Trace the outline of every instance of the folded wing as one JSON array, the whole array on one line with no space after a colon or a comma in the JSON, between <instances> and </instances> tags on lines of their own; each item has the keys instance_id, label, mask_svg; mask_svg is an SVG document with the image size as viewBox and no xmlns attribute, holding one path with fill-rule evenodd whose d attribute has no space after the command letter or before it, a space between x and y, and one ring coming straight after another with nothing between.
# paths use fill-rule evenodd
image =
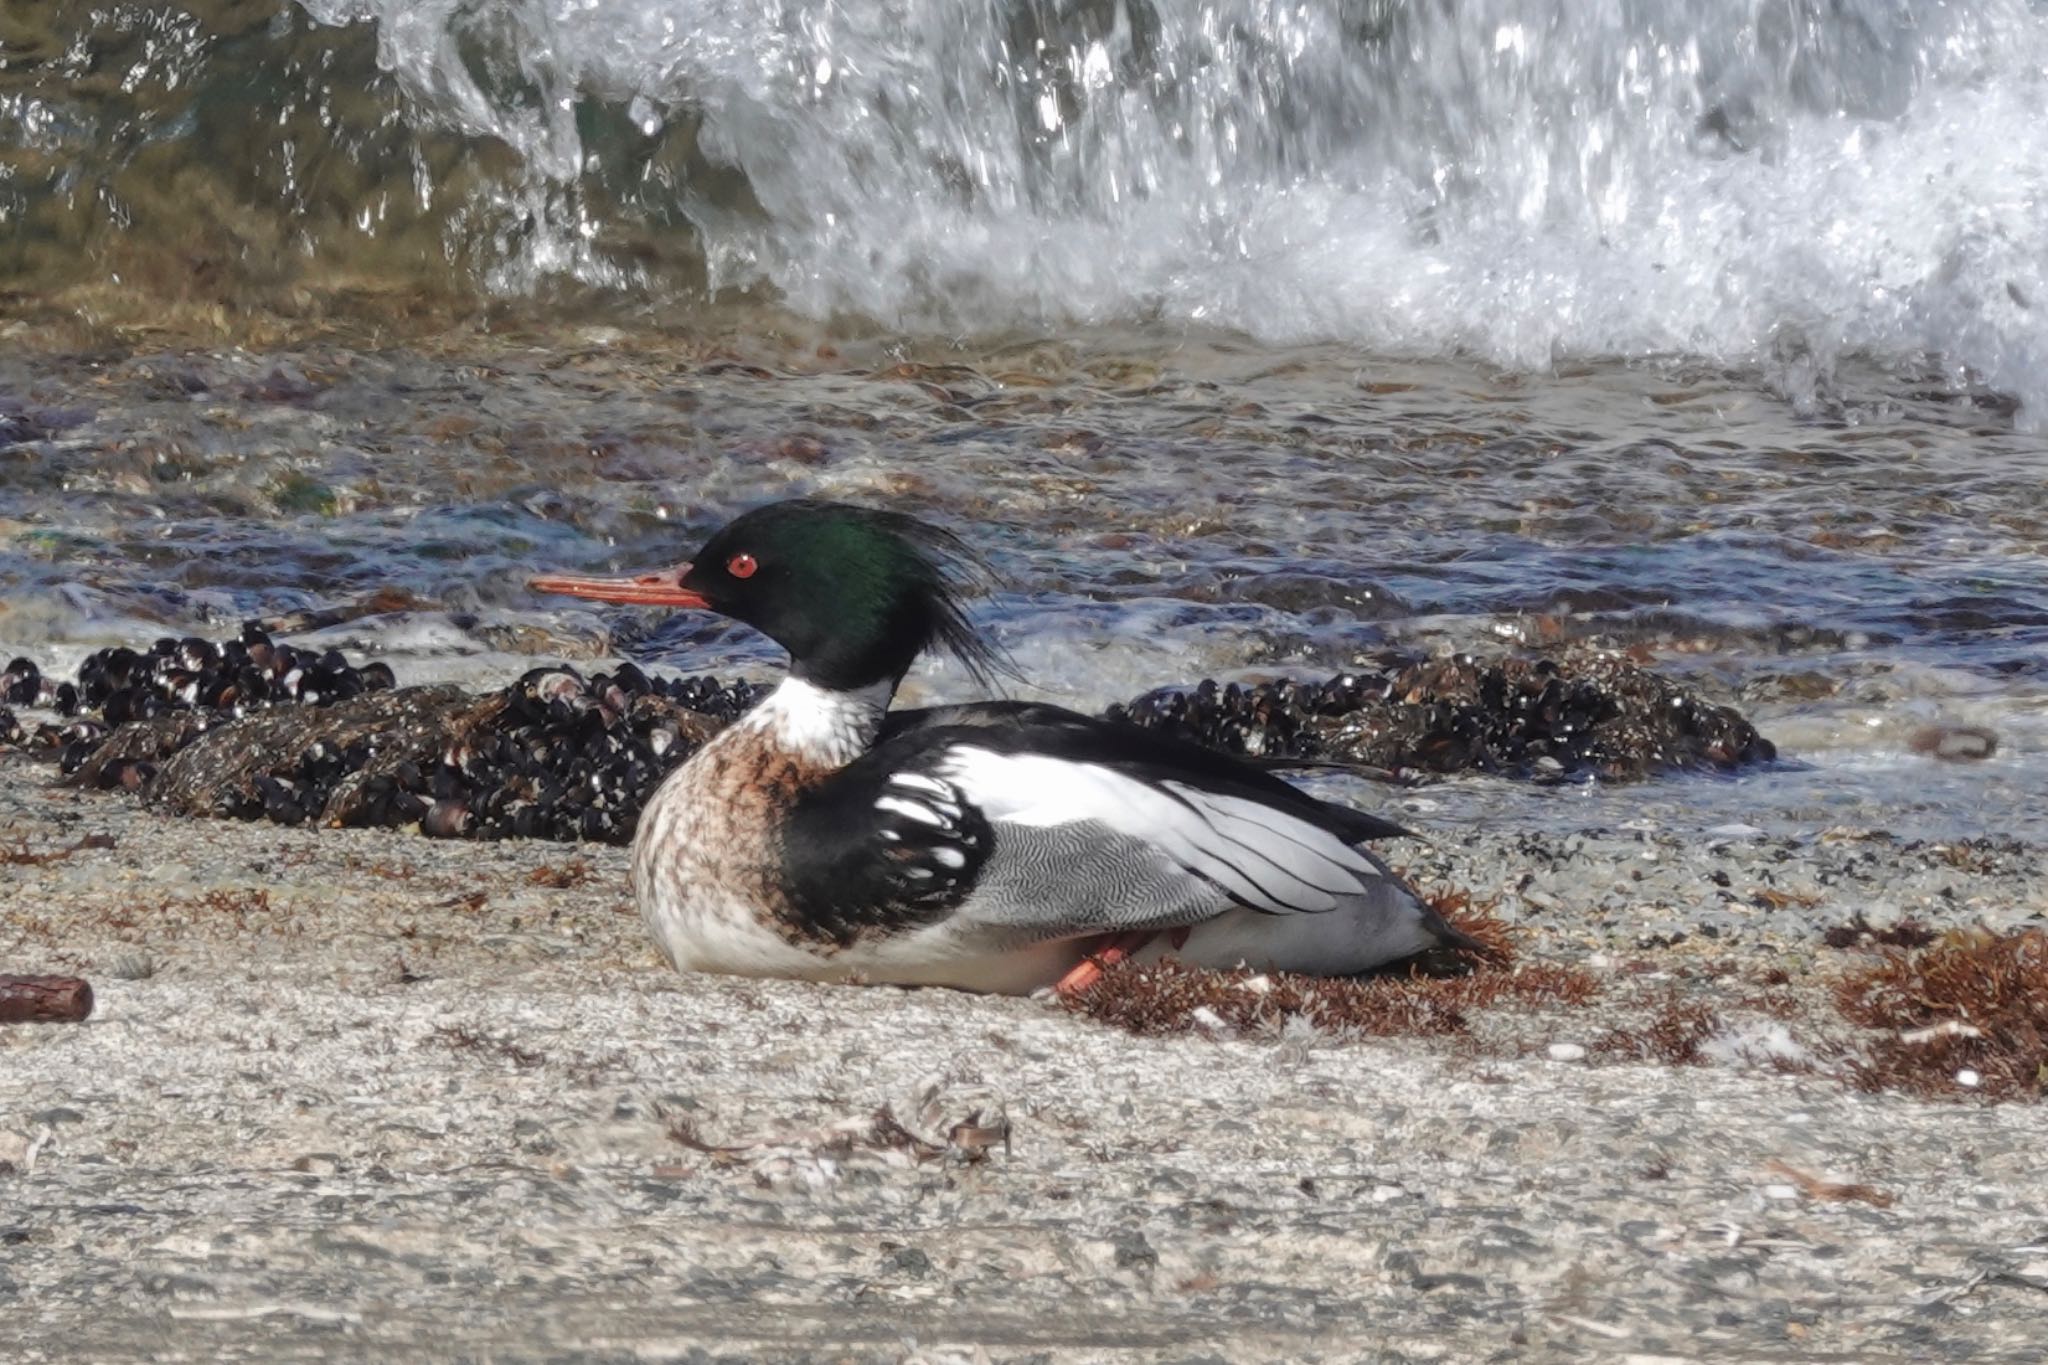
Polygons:
<instances>
[{"instance_id":1,"label":"folded wing","mask_svg":"<svg viewBox=\"0 0 2048 1365\"><path fill-rule=\"evenodd\" d=\"M1352 843L1398 828L1349 808L1328 805L1249 765L1150 734L1041 705L999 704L896 714L879 745L803 800L788 827L786 862L805 915L843 937L871 924L896 930L953 917L1017 937L1042 938L1189 926L1241 905L1270 915L1321 915L1370 900L1414 904L1406 889L1377 858Z\"/></svg>"}]
</instances>

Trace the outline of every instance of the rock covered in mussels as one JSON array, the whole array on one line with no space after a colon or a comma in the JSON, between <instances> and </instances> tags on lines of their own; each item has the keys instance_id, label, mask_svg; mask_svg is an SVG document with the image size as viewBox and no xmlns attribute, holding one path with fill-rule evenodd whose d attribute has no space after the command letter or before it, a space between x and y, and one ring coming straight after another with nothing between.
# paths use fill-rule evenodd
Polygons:
<instances>
[{"instance_id":1,"label":"rock covered in mussels","mask_svg":"<svg viewBox=\"0 0 2048 1365\"><path fill-rule=\"evenodd\" d=\"M68 715L96 709L107 724L115 726L181 709L219 710L233 716L285 704L323 705L395 685L390 667L378 661L356 667L336 648L316 654L274 640L261 623L246 623L239 637L219 644L195 637L158 639L146 654L123 647L98 650L81 663L74 697L57 687L57 708Z\"/></svg>"},{"instance_id":2,"label":"rock covered in mussels","mask_svg":"<svg viewBox=\"0 0 2048 1365\"><path fill-rule=\"evenodd\" d=\"M536 668L502 691L478 698L451 687L395 688L388 666L292 649L253 624L228 643L162 639L146 652L110 648L87 658L75 683L50 680L29 660L14 660L0 676L0 701L64 712L23 738L10 712L0 708L0 744L25 742L79 784L139 791L156 805L185 814L348 826L416 826L429 837L529 837L626 842L657 783L718 729L750 707L766 688L705 678L657 680L631 664L587 677L566 665ZM1563 658L1392 660L1382 670L1327 679L1157 690L1106 714L1224 751L1277 760L1333 761L1394 776L1476 770L1542 781L1592 777L1623 780L1671 769L1729 770L1775 757L1773 748L1740 716L1612 654L1580 653Z\"/></svg>"},{"instance_id":3,"label":"rock covered in mussels","mask_svg":"<svg viewBox=\"0 0 2048 1365\"><path fill-rule=\"evenodd\" d=\"M196 637L160 638L145 652L121 646L98 650L81 662L75 681L59 681L44 674L32 659L15 658L0 677L0 700L57 711L68 723L44 723L20 741L56 756L62 771L96 786L138 788L149 780L154 765L214 725L279 706L324 706L394 686L391 667L378 661L356 667L334 648L317 654L274 641L262 624L250 621L234 639L218 643ZM108 745L109 735L120 735L119 745Z\"/></svg>"},{"instance_id":4,"label":"rock covered in mussels","mask_svg":"<svg viewBox=\"0 0 2048 1365\"><path fill-rule=\"evenodd\" d=\"M1516 658L1485 660L1464 656L1411 663L1375 673L1343 674L1320 683L1283 680L1246 687L1205 682L1191 690L1161 689L1109 710L1111 716L1224 751L1268 758L1331 761L1401 773L1475 770L1542 781L1593 778L1629 781L1667 770L1730 770L1775 759L1775 747L1731 707L1715 705L1623 659L1602 652L1565 660Z\"/></svg>"},{"instance_id":5,"label":"rock covered in mussels","mask_svg":"<svg viewBox=\"0 0 2048 1365\"><path fill-rule=\"evenodd\" d=\"M332 649L316 656L275 641L253 622L230 642L161 639L147 652L118 647L89 655L71 684L49 679L31 660L15 660L0 679L0 694L64 715L25 734L0 711L0 738L56 761L67 780L81 785L142 791L152 803L183 814L347 826L413 825L437 837L539 837L625 842L654 785L711 734L755 702L759 688L704 677L658 681L631 664L588 678L563 665L536 668L502 691L479 698L453 687L395 688L391 669L380 662L358 667Z\"/></svg>"},{"instance_id":6,"label":"rock covered in mussels","mask_svg":"<svg viewBox=\"0 0 2048 1365\"><path fill-rule=\"evenodd\" d=\"M183 813L341 826L417 825L432 837L537 837L622 843L630 839L640 810L665 774L756 699L753 687L698 678L662 683L628 663L616 673L585 677L566 666L535 669L499 692L478 699L452 687L404 688L353 699L313 713L278 711L214 729L166 761L148 793L150 801Z\"/></svg>"}]
</instances>

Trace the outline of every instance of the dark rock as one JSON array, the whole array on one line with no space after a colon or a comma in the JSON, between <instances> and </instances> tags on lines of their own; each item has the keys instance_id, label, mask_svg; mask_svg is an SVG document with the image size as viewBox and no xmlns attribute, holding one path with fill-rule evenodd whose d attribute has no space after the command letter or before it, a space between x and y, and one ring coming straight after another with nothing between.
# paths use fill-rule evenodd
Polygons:
<instances>
[{"instance_id":1,"label":"dark rock","mask_svg":"<svg viewBox=\"0 0 2048 1365\"><path fill-rule=\"evenodd\" d=\"M928 1254L919 1248L911 1246L897 1246L892 1249L885 1249L884 1271L903 1274L913 1278L922 1279L932 1273L934 1267Z\"/></svg>"},{"instance_id":2,"label":"dark rock","mask_svg":"<svg viewBox=\"0 0 2048 1365\"><path fill-rule=\"evenodd\" d=\"M1775 748L1733 709L1706 702L1667 680L1611 655L1597 654L1571 661L1519 658L1484 661L1467 656L1409 664L1374 673L1340 675L1320 683L1281 681L1246 687L1205 682L1191 691L1161 690L1109 711L1111 716L1211 747L1254 757L1338 762L1392 773L1479 770L1546 782L1588 778L1635 779L1674 769L1729 771L1775 759Z\"/></svg>"},{"instance_id":3,"label":"dark rock","mask_svg":"<svg viewBox=\"0 0 2048 1365\"><path fill-rule=\"evenodd\" d=\"M1118 1236L1114 1243L1116 1264L1118 1268L1155 1269L1158 1263L1158 1255L1141 1230L1133 1229Z\"/></svg>"},{"instance_id":4,"label":"dark rock","mask_svg":"<svg viewBox=\"0 0 2048 1365\"><path fill-rule=\"evenodd\" d=\"M1444 1288L1448 1288L1472 1295L1482 1295L1487 1291L1484 1280L1469 1274L1448 1272L1417 1274L1411 1281L1412 1287L1424 1293Z\"/></svg>"},{"instance_id":5,"label":"dark rock","mask_svg":"<svg viewBox=\"0 0 2048 1365\"><path fill-rule=\"evenodd\" d=\"M160 638L146 651L120 647L98 651L81 665L76 683L53 684L29 659L8 664L0 694L33 693L71 717L23 737L0 710L0 742L24 743L82 786L128 789L175 813L333 826L416 826L429 837L531 837L625 843L660 780L766 691L760 685L706 677L658 681L630 663L588 677L565 665L538 667L498 693L477 697L450 686L397 689L387 664L356 665L335 649L314 656L251 622L231 641ZM1476 770L1542 782L1634 779L1669 770L1728 771L1774 758L1774 749L1739 715L1608 653L1556 659L1391 661L1380 670L1325 679L1154 691L1106 715L1209 747L1280 764L1334 763L1392 778Z\"/></svg>"}]
</instances>

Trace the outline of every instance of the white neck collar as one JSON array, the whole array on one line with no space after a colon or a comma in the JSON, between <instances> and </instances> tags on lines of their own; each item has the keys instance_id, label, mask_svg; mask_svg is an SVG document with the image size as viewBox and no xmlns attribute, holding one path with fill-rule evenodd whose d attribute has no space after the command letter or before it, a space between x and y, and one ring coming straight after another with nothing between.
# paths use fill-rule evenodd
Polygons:
<instances>
[{"instance_id":1,"label":"white neck collar","mask_svg":"<svg viewBox=\"0 0 2048 1365\"><path fill-rule=\"evenodd\" d=\"M745 717L743 723L770 733L781 745L836 767L850 763L872 744L895 690L895 682L886 680L861 689L846 691L831 690L794 676L787 677Z\"/></svg>"}]
</instances>

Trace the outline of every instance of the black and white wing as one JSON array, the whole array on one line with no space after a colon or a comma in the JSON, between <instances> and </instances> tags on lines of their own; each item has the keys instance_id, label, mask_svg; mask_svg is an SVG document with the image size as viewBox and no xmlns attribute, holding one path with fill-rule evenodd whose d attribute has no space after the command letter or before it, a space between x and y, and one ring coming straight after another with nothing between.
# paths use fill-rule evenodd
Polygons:
<instances>
[{"instance_id":1,"label":"black and white wing","mask_svg":"<svg viewBox=\"0 0 2048 1365\"><path fill-rule=\"evenodd\" d=\"M1318 915L1371 902L1399 904L1433 920L1384 864L1354 844L1400 830L1376 817L1325 803L1248 764L1141 730L1038 704L998 703L891 715L882 743L802 801L788 824L785 865L807 918L856 934L864 927L905 929L953 915L1017 937L1060 937L1189 926L1241 905L1270 915Z\"/></svg>"},{"instance_id":2,"label":"black and white wing","mask_svg":"<svg viewBox=\"0 0 2048 1365\"><path fill-rule=\"evenodd\" d=\"M1211 790L1248 796L1293 812L1337 834L1346 844L1406 836L1411 832L1381 817L1314 797L1275 776L1275 767L1211 750L1130 724L1114 723L1042 703L1003 701L891 712L885 719L878 748L935 735L1008 753L1030 753L1105 766L1123 774L1154 780L1176 780Z\"/></svg>"},{"instance_id":3,"label":"black and white wing","mask_svg":"<svg viewBox=\"0 0 2048 1365\"><path fill-rule=\"evenodd\" d=\"M1178 878L1147 877L1141 888L1098 876L1073 890L1081 906L1043 907L1082 920L1077 930L1169 927L1205 918L1234 903L1272 914L1324 914L1359 895L1366 884L1391 876L1378 861L1297 813L1244 794L1209 789L1190 781L1131 772L1101 763L957 743L948 746L938 772L988 819L999 843L1031 848L1039 861L1086 863L1088 849L1110 849L1122 864L1178 873ZM1004 918L1033 918L1031 905L1004 905ZM1144 898L1105 893L1143 890Z\"/></svg>"}]
</instances>

